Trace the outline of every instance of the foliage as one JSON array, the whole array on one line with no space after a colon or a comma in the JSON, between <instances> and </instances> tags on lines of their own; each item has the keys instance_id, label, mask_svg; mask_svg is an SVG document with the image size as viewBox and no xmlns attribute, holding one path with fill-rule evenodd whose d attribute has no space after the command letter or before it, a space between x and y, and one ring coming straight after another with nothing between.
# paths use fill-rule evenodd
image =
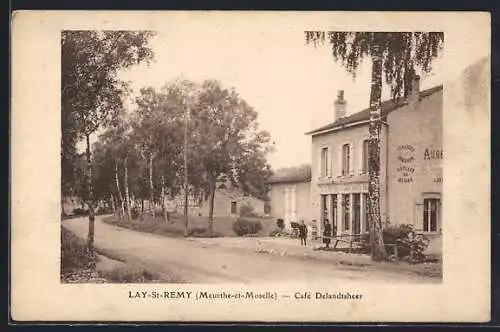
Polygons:
<instances>
[{"instance_id":1,"label":"foliage","mask_svg":"<svg viewBox=\"0 0 500 332\"><path fill-rule=\"evenodd\" d=\"M269 236L274 237L286 237L290 236L290 233L284 229L276 228L269 232Z\"/></svg>"},{"instance_id":2,"label":"foliage","mask_svg":"<svg viewBox=\"0 0 500 332\"><path fill-rule=\"evenodd\" d=\"M208 237L222 237L222 234L221 234L217 232L213 232L211 235L209 232L207 228L208 227L193 227L188 229L188 236L195 237L205 238Z\"/></svg>"},{"instance_id":3,"label":"foliage","mask_svg":"<svg viewBox=\"0 0 500 332\"><path fill-rule=\"evenodd\" d=\"M262 225L260 221L255 221L247 218L241 217L240 216L233 224L233 230L238 236L253 235L259 233L262 229Z\"/></svg>"},{"instance_id":4,"label":"foliage","mask_svg":"<svg viewBox=\"0 0 500 332\"><path fill-rule=\"evenodd\" d=\"M219 180L227 180L247 191L255 190L259 195L266 191L265 184L270 169L267 163L266 156L272 149L269 133L258 128L257 119L257 112L233 89L225 89L220 82L215 80L206 80L201 85L196 104L191 110L190 133L189 139L191 150L190 159L195 168L190 168L191 172L190 181L195 188L200 188L207 196L215 191L215 183Z\"/></svg>"},{"instance_id":5,"label":"foliage","mask_svg":"<svg viewBox=\"0 0 500 332\"><path fill-rule=\"evenodd\" d=\"M326 42L330 44L334 61L340 64L354 77L365 58L370 58L373 54L373 45L379 45L382 56L383 69L385 80L390 87L392 98L397 99L408 93L415 73L420 72L426 75L432 71L432 63L441 53L443 49L444 37L444 32L365 32L307 31L305 34L306 42L316 45Z\"/></svg>"},{"instance_id":6,"label":"foliage","mask_svg":"<svg viewBox=\"0 0 500 332\"><path fill-rule=\"evenodd\" d=\"M398 245L398 257L393 257L399 259L403 259L413 263L423 262L426 258L424 252L427 248L430 242L428 238L421 234L416 234L413 225L407 224L400 224L396 225L391 225L384 228L383 233L384 243L391 245ZM362 248L365 253L369 252L370 238L368 232L362 235L361 240Z\"/></svg>"},{"instance_id":7,"label":"foliage","mask_svg":"<svg viewBox=\"0 0 500 332\"><path fill-rule=\"evenodd\" d=\"M138 64L144 61L149 62L154 55L147 45L154 33L148 32L118 31L88 31L67 30L62 32L61 39L61 93L62 123L69 126L70 130L63 130L62 145L63 154L72 150L66 146L76 143L77 139L86 138L86 168L85 176L87 180L87 201L90 207L88 241L89 249L93 250L94 234L94 219L92 207L95 199L93 192L93 180L91 158L90 136L102 127L113 123L124 110L123 100L128 91L128 85L118 79L118 71ZM71 162L67 160L72 154L62 155L62 162L68 165L63 167L71 169ZM63 183L62 189L69 187ZM62 177L63 181L67 181L67 177Z\"/></svg>"},{"instance_id":8,"label":"foliage","mask_svg":"<svg viewBox=\"0 0 500 332\"><path fill-rule=\"evenodd\" d=\"M109 282L116 283L140 283L158 281L162 279L159 274L143 267L137 266L127 266L123 266L117 267L110 271L103 272L99 273L104 276Z\"/></svg>"},{"instance_id":9,"label":"foliage","mask_svg":"<svg viewBox=\"0 0 500 332\"><path fill-rule=\"evenodd\" d=\"M239 212L240 216L246 216L251 217L255 215L254 212L254 207L250 204L242 204L239 209Z\"/></svg>"},{"instance_id":10,"label":"foliage","mask_svg":"<svg viewBox=\"0 0 500 332\"><path fill-rule=\"evenodd\" d=\"M84 241L80 239L71 233L63 227L61 227L61 274L68 273L81 269L88 269L92 264L93 257L88 250L85 245Z\"/></svg>"}]
</instances>

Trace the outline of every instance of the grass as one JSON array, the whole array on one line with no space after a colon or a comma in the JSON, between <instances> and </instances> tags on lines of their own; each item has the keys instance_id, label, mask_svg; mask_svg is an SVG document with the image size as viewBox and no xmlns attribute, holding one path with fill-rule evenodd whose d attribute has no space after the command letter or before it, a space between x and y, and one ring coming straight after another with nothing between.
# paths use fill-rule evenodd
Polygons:
<instances>
[{"instance_id":1,"label":"grass","mask_svg":"<svg viewBox=\"0 0 500 332\"><path fill-rule=\"evenodd\" d=\"M138 231L173 237L180 237L184 235L184 219L183 215L176 213L169 214L169 222L166 222L163 217L159 217L152 220L151 216L145 214L143 221L136 219L130 221L124 220L120 220L115 216L105 217L103 221L110 224ZM238 219L235 217L214 217L214 233L212 237L234 237L238 235L233 230L233 223ZM208 217L192 216L188 216L188 235L192 237L209 237L207 226L208 226ZM267 218L249 218L256 221L260 221L262 225L262 230L256 236L267 236L275 226L273 219Z\"/></svg>"},{"instance_id":2,"label":"grass","mask_svg":"<svg viewBox=\"0 0 500 332\"><path fill-rule=\"evenodd\" d=\"M85 241L79 238L61 226L61 282L66 283L127 283L182 282L182 280L176 276L164 273L160 274L142 265L128 262L122 260L118 261L111 258L109 254L102 256L98 255L94 258L88 251ZM107 261L120 263L114 265L107 269L93 268L93 262L99 262L99 256ZM98 252L102 255L104 253Z\"/></svg>"}]
</instances>

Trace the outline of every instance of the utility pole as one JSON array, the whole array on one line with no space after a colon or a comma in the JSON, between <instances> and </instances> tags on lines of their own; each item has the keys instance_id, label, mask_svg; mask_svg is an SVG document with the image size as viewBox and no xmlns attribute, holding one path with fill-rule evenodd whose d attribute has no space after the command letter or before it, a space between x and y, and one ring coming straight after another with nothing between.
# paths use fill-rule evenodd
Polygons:
<instances>
[{"instance_id":1,"label":"utility pole","mask_svg":"<svg viewBox=\"0 0 500 332\"><path fill-rule=\"evenodd\" d=\"M188 168L187 170L188 164L188 156L187 152L188 144L187 140L188 138L188 125L189 109L189 105L187 105L185 114L184 147L184 237L188 237Z\"/></svg>"}]
</instances>

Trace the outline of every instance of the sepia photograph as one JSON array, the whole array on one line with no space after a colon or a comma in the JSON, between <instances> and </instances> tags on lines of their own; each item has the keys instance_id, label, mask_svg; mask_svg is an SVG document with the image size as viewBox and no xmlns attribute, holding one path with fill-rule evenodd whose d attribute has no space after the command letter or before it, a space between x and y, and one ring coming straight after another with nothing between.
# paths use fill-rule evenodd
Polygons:
<instances>
[{"instance_id":1,"label":"sepia photograph","mask_svg":"<svg viewBox=\"0 0 500 332\"><path fill-rule=\"evenodd\" d=\"M28 232L25 212L14 212L13 237L13 282L19 305L13 309L41 317L49 289L31 305L21 288L27 281L26 271L40 275L36 285L51 285L59 311L44 313L49 317L71 317L78 320L183 320L301 321L297 313L309 307L303 321L398 321L435 321L459 316L458 302L451 296L474 280L482 280L476 294L457 294L480 305L460 319L481 320L488 316L489 254L486 250L489 227L489 180L475 171L487 168L489 136L489 17L469 15L486 28L475 32L452 31L454 14L422 13L359 13L340 17L338 13L224 13L194 12L92 15L62 13L32 15L50 43L37 59L45 58L35 85L40 94L39 112L23 97L16 102L39 115L24 121L19 110L16 121L39 131L24 135L20 125L14 129L17 145L19 169L12 175L19 185L15 202L40 210ZM44 155L31 167L21 159L27 150ZM18 59L19 82L26 79L28 70ZM18 52L28 59L30 52L18 42ZM419 303L420 317L409 302L413 297ZM28 14L22 12L17 20L27 26ZM24 175L38 173L36 185ZM28 92L18 83L17 93L24 97ZM32 31L31 45L42 47ZM34 203L35 189L45 198ZM77 302L89 310L74 311ZM255 302L255 314L244 313ZM68 297L79 300L66 306ZM23 36L19 22L17 40ZM102 303L92 307L97 295ZM460 43L461 36L471 43Z\"/></svg>"},{"instance_id":2,"label":"sepia photograph","mask_svg":"<svg viewBox=\"0 0 500 332\"><path fill-rule=\"evenodd\" d=\"M212 44L189 39L200 48L175 45L176 32L148 31L86 31L61 32L61 172L61 282L189 282L284 282L290 280L344 280L425 283L442 281L442 131L443 85L438 74L444 42L444 32L391 32L307 31L280 36L288 43L267 47L268 39L235 51L230 37ZM276 61L277 54L291 53L303 66ZM294 82L289 91L277 90L285 75ZM290 125L288 117L298 117L305 120ZM268 64L257 65L266 56L272 55ZM211 53L215 55L207 61L199 55ZM299 75L309 71L311 79ZM248 59L249 50L257 55Z\"/></svg>"}]
</instances>

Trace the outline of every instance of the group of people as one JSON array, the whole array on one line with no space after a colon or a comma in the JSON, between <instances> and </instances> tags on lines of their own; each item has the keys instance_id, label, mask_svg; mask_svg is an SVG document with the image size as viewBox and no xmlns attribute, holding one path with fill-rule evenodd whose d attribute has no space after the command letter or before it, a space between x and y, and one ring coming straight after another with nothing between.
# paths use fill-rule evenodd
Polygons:
<instances>
[{"instance_id":1,"label":"group of people","mask_svg":"<svg viewBox=\"0 0 500 332\"><path fill-rule=\"evenodd\" d=\"M325 219L323 234L323 244L324 242L326 248L329 248L331 242L332 234L333 228L332 230L332 225L330 224L328 219ZM306 246L307 244L307 237L308 229L303 220L302 220L300 224L298 226L298 230L301 246Z\"/></svg>"}]
</instances>

